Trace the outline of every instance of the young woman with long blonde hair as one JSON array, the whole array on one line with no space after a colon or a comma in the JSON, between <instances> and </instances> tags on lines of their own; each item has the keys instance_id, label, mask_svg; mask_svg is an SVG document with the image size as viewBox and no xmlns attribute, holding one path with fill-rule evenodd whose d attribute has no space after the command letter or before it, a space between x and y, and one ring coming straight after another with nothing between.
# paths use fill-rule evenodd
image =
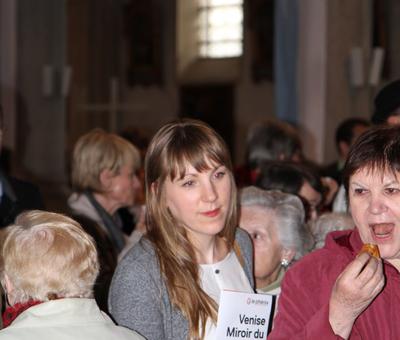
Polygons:
<instances>
[{"instance_id":1,"label":"young woman with long blonde hair","mask_svg":"<svg viewBox=\"0 0 400 340\"><path fill-rule=\"evenodd\" d=\"M164 125L151 140L145 163L147 222L147 234L123 259L116 270L111 287L110 298L110 310L117 323L137 331L150 340L171 339L215 339L215 333L220 292L225 289L249 292L253 292L252 263L252 246L248 235L237 229L236 189L232 173L232 166L228 150L223 140L214 130L204 123L196 120L180 120Z\"/></svg>"}]
</instances>

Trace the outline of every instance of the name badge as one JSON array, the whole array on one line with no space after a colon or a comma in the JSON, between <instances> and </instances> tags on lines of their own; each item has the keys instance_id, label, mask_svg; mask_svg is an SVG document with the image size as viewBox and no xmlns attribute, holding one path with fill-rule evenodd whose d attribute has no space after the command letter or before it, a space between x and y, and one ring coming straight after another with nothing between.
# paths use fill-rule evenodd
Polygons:
<instances>
[{"instance_id":1,"label":"name badge","mask_svg":"<svg viewBox=\"0 0 400 340\"><path fill-rule=\"evenodd\" d=\"M217 339L221 340L230 339L267 339L267 335L271 321L271 310L273 303L273 296L260 294L245 293L230 291L222 291L221 293L218 313L217 332Z\"/></svg>"}]
</instances>

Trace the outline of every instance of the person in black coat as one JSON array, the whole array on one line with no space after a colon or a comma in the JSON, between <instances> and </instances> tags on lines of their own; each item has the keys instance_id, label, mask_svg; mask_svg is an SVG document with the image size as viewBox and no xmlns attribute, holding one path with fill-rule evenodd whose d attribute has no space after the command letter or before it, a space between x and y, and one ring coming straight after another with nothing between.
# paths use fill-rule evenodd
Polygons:
<instances>
[{"instance_id":1,"label":"person in black coat","mask_svg":"<svg viewBox=\"0 0 400 340\"><path fill-rule=\"evenodd\" d=\"M0 168L0 229L14 222L17 215L26 210L43 210L44 206L43 199L38 188L31 183L9 176L4 169ZM3 124L3 112L0 105L0 150L2 146Z\"/></svg>"},{"instance_id":2,"label":"person in black coat","mask_svg":"<svg viewBox=\"0 0 400 340\"><path fill-rule=\"evenodd\" d=\"M17 215L26 210L43 210L44 206L42 197L37 187L33 184L5 175L0 169L0 179L2 190L0 205L0 229L14 222Z\"/></svg>"}]
</instances>

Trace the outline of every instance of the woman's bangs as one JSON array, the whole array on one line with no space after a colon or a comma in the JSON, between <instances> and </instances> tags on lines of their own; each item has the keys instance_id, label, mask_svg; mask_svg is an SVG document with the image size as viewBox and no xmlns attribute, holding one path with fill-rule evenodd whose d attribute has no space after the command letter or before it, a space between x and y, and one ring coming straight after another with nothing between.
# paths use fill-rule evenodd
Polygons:
<instances>
[{"instance_id":1,"label":"woman's bangs","mask_svg":"<svg viewBox=\"0 0 400 340\"><path fill-rule=\"evenodd\" d=\"M206 145L202 146L196 145L186 145L183 148L181 144L180 149L177 147L171 150L170 157L166 157L169 160L167 166L169 175L172 180L176 178L183 178L185 175L188 164L192 166L199 172L209 170L210 168L224 164L228 165L230 161L225 159L223 150L211 145Z\"/></svg>"}]
</instances>

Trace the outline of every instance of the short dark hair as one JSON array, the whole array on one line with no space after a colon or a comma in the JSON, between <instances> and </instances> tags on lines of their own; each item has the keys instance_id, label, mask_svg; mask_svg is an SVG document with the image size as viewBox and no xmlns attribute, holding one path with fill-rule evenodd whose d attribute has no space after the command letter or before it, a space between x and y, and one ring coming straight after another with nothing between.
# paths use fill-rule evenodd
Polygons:
<instances>
[{"instance_id":1,"label":"short dark hair","mask_svg":"<svg viewBox=\"0 0 400 340\"><path fill-rule=\"evenodd\" d=\"M400 80L396 80L383 87L378 93L375 98L374 101L375 110L371 118L372 123L376 125L386 123L388 118L394 115L398 115L394 112L400 107Z\"/></svg>"},{"instance_id":2,"label":"short dark hair","mask_svg":"<svg viewBox=\"0 0 400 340\"><path fill-rule=\"evenodd\" d=\"M324 195L324 191L322 183L318 174L313 169L303 164L290 162L278 161L276 162L268 162L263 164L260 168L260 173L256 181L256 186L257 186L265 190L279 190L284 192L298 195L304 182L308 182L312 188Z\"/></svg>"},{"instance_id":3,"label":"short dark hair","mask_svg":"<svg viewBox=\"0 0 400 340\"><path fill-rule=\"evenodd\" d=\"M324 187L318 174L311 167L304 164L289 162L280 161L276 162L267 162L260 167L260 173L255 184L260 188L266 190L279 190L286 193L297 195L303 203L306 214L307 220L309 220L311 216L311 207L308 201L299 195L301 189L304 183L309 183L312 188L321 194L321 197L324 197Z\"/></svg>"},{"instance_id":4,"label":"short dark hair","mask_svg":"<svg viewBox=\"0 0 400 340\"><path fill-rule=\"evenodd\" d=\"M256 180L255 185L265 190L279 190L283 192L294 194L298 194L304 182L302 174L297 170L293 164L285 162L270 162L263 164L260 168L260 172Z\"/></svg>"},{"instance_id":5,"label":"short dark hair","mask_svg":"<svg viewBox=\"0 0 400 340\"><path fill-rule=\"evenodd\" d=\"M345 165L343 172L343 182L347 193L348 193L350 177L359 170L366 167L371 169L384 171L388 170L395 173L400 171L400 126L392 126L380 125L372 128L360 136L357 140L351 147Z\"/></svg>"},{"instance_id":6,"label":"short dark hair","mask_svg":"<svg viewBox=\"0 0 400 340\"><path fill-rule=\"evenodd\" d=\"M361 118L348 118L340 123L336 130L335 138L336 144L336 146L339 151L339 146L340 142L344 142L349 145L351 145L353 141L354 135L354 128L358 126L370 127L370 123L366 120Z\"/></svg>"}]
</instances>

